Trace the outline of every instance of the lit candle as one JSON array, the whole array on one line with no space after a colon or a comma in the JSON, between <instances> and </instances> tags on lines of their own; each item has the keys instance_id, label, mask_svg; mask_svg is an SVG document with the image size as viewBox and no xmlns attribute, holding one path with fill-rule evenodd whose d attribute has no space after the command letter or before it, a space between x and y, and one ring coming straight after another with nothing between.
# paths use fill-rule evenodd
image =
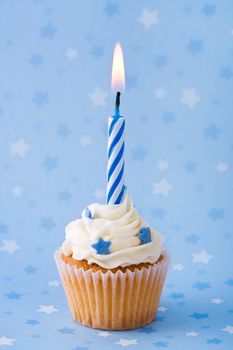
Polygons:
<instances>
[{"instance_id":1,"label":"lit candle","mask_svg":"<svg viewBox=\"0 0 233 350\"><path fill-rule=\"evenodd\" d=\"M120 93L121 92L117 91L115 107L115 115L108 118L108 153L107 176L107 197L106 199L108 204L118 204L122 201L124 194L125 189L124 180L124 147L125 145L124 140L125 122L125 118L120 115ZM123 54L122 49L119 43L117 43L114 50L113 60L112 75L112 87L115 91L124 89L125 79L124 69Z\"/></svg>"}]
</instances>

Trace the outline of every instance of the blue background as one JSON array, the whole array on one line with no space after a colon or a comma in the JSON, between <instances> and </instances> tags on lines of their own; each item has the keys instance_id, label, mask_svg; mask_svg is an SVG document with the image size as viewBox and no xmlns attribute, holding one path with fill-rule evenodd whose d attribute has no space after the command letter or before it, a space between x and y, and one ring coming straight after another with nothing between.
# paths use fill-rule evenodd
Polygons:
<instances>
[{"instance_id":1,"label":"blue background","mask_svg":"<svg viewBox=\"0 0 233 350\"><path fill-rule=\"evenodd\" d=\"M233 344L232 265L232 161L233 103L232 99L233 77L233 5L231 1L92 1L4 1L0 2L0 47L1 193L0 242L1 279L0 298L0 347L7 348L9 343L15 349L32 349L53 348L65 350L120 349L119 339L132 340L126 347L151 349L164 348L175 350L187 346L191 349L231 349ZM104 202L106 184L105 175L106 170L107 118L113 111L114 99L110 89L112 54L114 46L119 39L124 49L127 88L122 98L122 111L127 118L126 143L126 182L135 204L145 218L166 237L166 244L173 257L157 320L146 328L133 331L104 333L77 325L71 320L64 294L52 256L54 251L64 239L64 229L67 223L78 217L85 206L94 201ZM51 313L40 312L42 306L50 306Z\"/></svg>"}]
</instances>

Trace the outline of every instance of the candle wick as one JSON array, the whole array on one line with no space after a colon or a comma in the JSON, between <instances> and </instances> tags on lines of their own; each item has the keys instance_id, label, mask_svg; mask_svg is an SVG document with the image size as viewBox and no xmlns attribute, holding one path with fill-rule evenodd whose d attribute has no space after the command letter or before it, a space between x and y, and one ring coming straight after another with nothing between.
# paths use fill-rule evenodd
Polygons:
<instances>
[{"instance_id":1,"label":"candle wick","mask_svg":"<svg viewBox=\"0 0 233 350\"><path fill-rule=\"evenodd\" d=\"M118 91L116 95L115 108L118 109L119 109L120 105L120 97L121 93Z\"/></svg>"}]
</instances>

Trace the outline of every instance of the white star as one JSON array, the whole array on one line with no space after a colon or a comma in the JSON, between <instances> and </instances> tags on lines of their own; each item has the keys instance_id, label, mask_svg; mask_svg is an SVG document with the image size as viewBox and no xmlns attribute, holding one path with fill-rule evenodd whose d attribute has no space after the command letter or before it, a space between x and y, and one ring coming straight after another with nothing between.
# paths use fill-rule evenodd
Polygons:
<instances>
[{"instance_id":1,"label":"white star","mask_svg":"<svg viewBox=\"0 0 233 350\"><path fill-rule=\"evenodd\" d=\"M85 136L83 135L80 140L80 144L84 147L85 147L91 144L91 138L89 136Z\"/></svg>"},{"instance_id":2,"label":"white star","mask_svg":"<svg viewBox=\"0 0 233 350\"><path fill-rule=\"evenodd\" d=\"M105 190L101 189L96 189L95 193L94 194L95 198L100 201L102 199L105 197Z\"/></svg>"},{"instance_id":3,"label":"white star","mask_svg":"<svg viewBox=\"0 0 233 350\"><path fill-rule=\"evenodd\" d=\"M224 326L226 327L222 329L221 330L226 332L230 334L233 334L233 326L227 325L228 326Z\"/></svg>"},{"instance_id":4,"label":"white star","mask_svg":"<svg viewBox=\"0 0 233 350\"><path fill-rule=\"evenodd\" d=\"M173 187L174 186L169 183L168 183L166 179L162 179L162 180L156 183L153 183L153 191L154 195L162 195L166 197L168 196L169 192Z\"/></svg>"},{"instance_id":5,"label":"white star","mask_svg":"<svg viewBox=\"0 0 233 350\"><path fill-rule=\"evenodd\" d=\"M47 314L51 314L51 313L59 311L60 310L56 309L53 305L40 305L38 309L37 308L37 312L42 312Z\"/></svg>"},{"instance_id":6,"label":"white star","mask_svg":"<svg viewBox=\"0 0 233 350\"><path fill-rule=\"evenodd\" d=\"M167 308L163 306L160 306L158 309L158 311L162 312L166 312L167 310Z\"/></svg>"},{"instance_id":7,"label":"white star","mask_svg":"<svg viewBox=\"0 0 233 350\"><path fill-rule=\"evenodd\" d=\"M213 257L213 256L209 254L204 250L202 251L201 252L192 254L193 258L193 263L199 263L208 264L210 259L214 258Z\"/></svg>"},{"instance_id":8,"label":"white star","mask_svg":"<svg viewBox=\"0 0 233 350\"><path fill-rule=\"evenodd\" d=\"M16 251L22 248L18 245L16 240L2 240L3 244L0 248L1 251L4 251L10 253L8 254L12 254Z\"/></svg>"},{"instance_id":9,"label":"white star","mask_svg":"<svg viewBox=\"0 0 233 350\"><path fill-rule=\"evenodd\" d=\"M218 298L212 298L211 303L216 304L220 304L224 302L222 299Z\"/></svg>"},{"instance_id":10,"label":"white star","mask_svg":"<svg viewBox=\"0 0 233 350\"><path fill-rule=\"evenodd\" d=\"M158 23L158 11L152 11L145 9L142 12L140 17L139 18L139 22L144 25L144 27L148 29L150 27L153 25Z\"/></svg>"},{"instance_id":11,"label":"white star","mask_svg":"<svg viewBox=\"0 0 233 350\"><path fill-rule=\"evenodd\" d=\"M157 168L158 166L159 170L163 171L168 169L169 166L168 161L159 160L158 165L157 163Z\"/></svg>"},{"instance_id":12,"label":"white star","mask_svg":"<svg viewBox=\"0 0 233 350\"><path fill-rule=\"evenodd\" d=\"M200 97L197 94L195 89L193 88L186 88L182 89L182 94L181 103L186 104L189 108L193 108L195 105L197 103L201 101Z\"/></svg>"},{"instance_id":13,"label":"white star","mask_svg":"<svg viewBox=\"0 0 233 350\"><path fill-rule=\"evenodd\" d=\"M89 95L89 99L90 98L94 106L99 106L103 107L106 106L106 99L108 95L108 93L104 90L98 87L96 87L93 92L92 91Z\"/></svg>"},{"instance_id":14,"label":"white star","mask_svg":"<svg viewBox=\"0 0 233 350\"><path fill-rule=\"evenodd\" d=\"M16 339L6 338L8 337L2 336L0 338L0 346L10 346L14 345L13 342L15 342Z\"/></svg>"},{"instance_id":15,"label":"white star","mask_svg":"<svg viewBox=\"0 0 233 350\"><path fill-rule=\"evenodd\" d=\"M98 334L98 336L105 337L107 337L111 335L109 332L105 331L100 331Z\"/></svg>"},{"instance_id":16,"label":"white star","mask_svg":"<svg viewBox=\"0 0 233 350\"><path fill-rule=\"evenodd\" d=\"M166 97L166 93L165 89L161 88L157 88L154 92L154 97L157 99L164 99L165 95Z\"/></svg>"},{"instance_id":17,"label":"white star","mask_svg":"<svg viewBox=\"0 0 233 350\"><path fill-rule=\"evenodd\" d=\"M218 172L222 174L223 173L227 171L228 169L228 164L224 162L220 162L218 163L216 168Z\"/></svg>"},{"instance_id":18,"label":"white star","mask_svg":"<svg viewBox=\"0 0 233 350\"><path fill-rule=\"evenodd\" d=\"M31 145L27 144L23 138L21 138L19 139L10 145L11 151L11 155L17 155L23 157L25 157L28 150L29 150L30 146Z\"/></svg>"},{"instance_id":19,"label":"white star","mask_svg":"<svg viewBox=\"0 0 233 350\"><path fill-rule=\"evenodd\" d=\"M24 190L24 188L20 186L16 185L15 186L11 188L11 191L13 195L17 197L21 196Z\"/></svg>"},{"instance_id":20,"label":"white star","mask_svg":"<svg viewBox=\"0 0 233 350\"><path fill-rule=\"evenodd\" d=\"M114 343L117 344L118 344L122 346L123 347L131 345L139 344L137 342L137 339L132 339L130 340L126 339L122 339L122 338L117 342Z\"/></svg>"},{"instance_id":21,"label":"white star","mask_svg":"<svg viewBox=\"0 0 233 350\"><path fill-rule=\"evenodd\" d=\"M56 280L52 280L48 282L48 285L54 287L58 287L60 284L60 282Z\"/></svg>"},{"instance_id":22,"label":"white star","mask_svg":"<svg viewBox=\"0 0 233 350\"><path fill-rule=\"evenodd\" d=\"M182 264L178 263L178 264L173 265L173 270L178 271L183 271L183 270L185 266Z\"/></svg>"},{"instance_id":23,"label":"white star","mask_svg":"<svg viewBox=\"0 0 233 350\"><path fill-rule=\"evenodd\" d=\"M186 336L190 336L194 337L198 335L200 333L193 331L189 331L191 332L186 332L185 336L186 334Z\"/></svg>"},{"instance_id":24,"label":"white star","mask_svg":"<svg viewBox=\"0 0 233 350\"><path fill-rule=\"evenodd\" d=\"M73 60L77 59L78 55L77 50L73 48L68 48L68 49L65 54L65 55L69 60Z\"/></svg>"}]
</instances>

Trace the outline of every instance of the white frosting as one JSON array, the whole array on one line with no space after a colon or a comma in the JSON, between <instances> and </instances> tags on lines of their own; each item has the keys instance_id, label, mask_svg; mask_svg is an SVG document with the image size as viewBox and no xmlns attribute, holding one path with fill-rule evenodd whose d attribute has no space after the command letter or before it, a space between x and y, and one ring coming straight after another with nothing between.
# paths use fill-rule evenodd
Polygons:
<instances>
[{"instance_id":1,"label":"white frosting","mask_svg":"<svg viewBox=\"0 0 233 350\"><path fill-rule=\"evenodd\" d=\"M127 193L126 194L124 200L120 205L103 205L96 203L89 205L88 207L92 214L93 219L90 219L85 216L85 210L82 214L82 218L71 222L66 228L66 238L62 246L63 253L67 256L71 256L75 259L79 260L86 259L88 264L95 263L105 268L110 269L121 266L122 267L145 262L153 263L157 261L162 251L162 237L154 230L150 228L151 232L151 242L142 245L138 236L140 228L148 226L146 222L142 219L134 206ZM97 254L92 245L98 241L100 236L105 241L111 241L110 250L110 254Z\"/></svg>"}]
</instances>

